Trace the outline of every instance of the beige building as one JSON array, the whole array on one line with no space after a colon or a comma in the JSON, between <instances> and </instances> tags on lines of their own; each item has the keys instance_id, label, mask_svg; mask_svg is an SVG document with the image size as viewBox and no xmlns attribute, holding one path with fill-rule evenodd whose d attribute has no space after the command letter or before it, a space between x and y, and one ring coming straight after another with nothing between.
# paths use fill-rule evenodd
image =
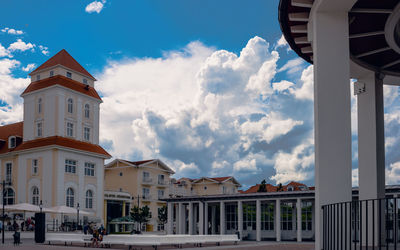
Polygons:
<instances>
[{"instance_id":1,"label":"beige building","mask_svg":"<svg viewBox=\"0 0 400 250\"><path fill-rule=\"evenodd\" d=\"M103 186L104 160L111 157L99 144L99 123L101 99L94 87L95 78L63 49L30 73L31 82L21 95L24 101L22 122L0 126L0 167L1 179L7 182L5 189L5 204L28 203L39 205L41 201L44 207L48 207L64 205L86 211L92 214L91 218L80 217L81 220L101 221L103 213ZM76 216L64 216L63 221L69 222L76 221ZM53 218L60 222L62 218L58 216ZM52 220L51 216L47 216L47 220Z\"/></svg>"},{"instance_id":2,"label":"beige building","mask_svg":"<svg viewBox=\"0 0 400 250\"><path fill-rule=\"evenodd\" d=\"M166 202L161 200L169 197L170 181L170 175L174 174L174 171L164 163L157 159L138 161L134 162L120 159L116 159L105 166L104 183L104 222L110 222L116 218L128 216L131 208L135 205L141 207L146 205L150 208L151 216L150 220L146 226L146 231L154 231L163 230L163 226L158 222L158 209L166 205ZM124 231L129 229L123 227L123 225L118 225L113 222L114 227L110 225L110 231Z\"/></svg>"},{"instance_id":3,"label":"beige building","mask_svg":"<svg viewBox=\"0 0 400 250\"><path fill-rule=\"evenodd\" d=\"M203 177L196 179L185 178L185 177L172 181L170 193L172 197L195 196L213 195L222 194L234 194L238 193L238 188L242 186L235 178L231 176L225 177Z\"/></svg>"}]
</instances>

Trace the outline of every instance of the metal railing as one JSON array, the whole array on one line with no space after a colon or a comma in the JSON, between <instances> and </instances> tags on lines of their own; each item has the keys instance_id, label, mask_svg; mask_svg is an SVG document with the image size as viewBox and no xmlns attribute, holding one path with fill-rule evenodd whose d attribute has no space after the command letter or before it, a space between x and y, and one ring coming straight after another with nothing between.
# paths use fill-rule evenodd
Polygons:
<instances>
[{"instance_id":1,"label":"metal railing","mask_svg":"<svg viewBox=\"0 0 400 250\"><path fill-rule=\"evenodd\" d=\"M331 204L322 206L323 224L323 229L322 233L323 245L324 250L342 249L346 250L357 249L396 249L400 241L399 228L400 230L399 205L400 198L383 198L381 199L357 200L349 202Z\"/></svg>"}]
</instances>

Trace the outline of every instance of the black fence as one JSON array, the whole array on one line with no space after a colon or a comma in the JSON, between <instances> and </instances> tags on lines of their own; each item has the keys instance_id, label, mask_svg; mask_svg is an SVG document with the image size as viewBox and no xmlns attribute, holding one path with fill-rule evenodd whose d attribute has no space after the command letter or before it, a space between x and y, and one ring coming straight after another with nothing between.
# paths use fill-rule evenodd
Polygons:
<instances>
[{"instance_id":1,"label":"black fence","mask_svg":"<svg viewBox=\"0 0 400 250\"><path fill-rule=\"evenodd\" d=\"M369 249L396 249L400 239L399 230L400 226L399 209L399 205L400 199L396 198L384 198L382 199L358 200L347 202L331 204L322 206L323 218L323 230L322 234L324 250L334 250L338 249L342 250Z\"/></svg>"}]
</instances>

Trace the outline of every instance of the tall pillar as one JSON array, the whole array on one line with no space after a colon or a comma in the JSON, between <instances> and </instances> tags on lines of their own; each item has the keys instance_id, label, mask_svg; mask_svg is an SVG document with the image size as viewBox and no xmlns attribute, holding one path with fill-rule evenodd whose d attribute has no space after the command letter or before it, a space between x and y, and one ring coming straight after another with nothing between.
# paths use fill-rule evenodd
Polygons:
<instances>
[{"instance_id":1,"label":"tall pillar","mask_svg":"<svg viewBox=\"0 0 400 250\"><path fill-rule=\"evenodd\" d=\"M184 234L185 232L185 224L186 220L185 219L185 215L184 206L182 202L180 202L178 206L179 216L178 214L179 219L179 223L177 224L179 224L178 229L179 234Z\"/></svg>"},{"instance_id":2,"label":"tall pillar","mask_svg":"<svg viewBox=\"0 0 400 250\"><path fill-rule=\"evenodd\" d=\"M280 199L276 199L275 210L276 214L275 219L275 225L276 237L276 241L279 242L281 241L281 212L280 203Z\"/></svg>"},{"instance_id":3,"label":"tall pillar","mask_svg":"<svg viewBox=\"0 0 400 250\"><path fill-rule=\"evenodd\" d=\"M238 228L240 239L244 238L243 237L243 202L239 200L238 203Z\"/></svg>"},{"instance_id":4,"label":"tall pillar","mask_svg":"<svg viewBox=\"0 0 400 250\"><path fill-rule=\"evenodd\" d=\"M189 209L188 222L188 233L189 235L193 235L194 234L193 232L194 227L193 223L195 218L194 217L194 211L193 211L194 209L193 202L189 202L189 207L188 205Z\"/></svg>"},{"instance_id":5,"label":"tall pillar","mask_svg":"<svg viewBox=\"0 0 400 250\"><path fill-rule=\"evenodd\" d=\"M221 235L225 234L225 204L222 200L220 203L220 233Z\"/></svg>"},{"instance_id":6,"label":"tall pillar","mask_svg":"<svg viewBox=\"0 0 400 250\"><path fill-rule=\"evenodd\" d=\"M322 206L326 204L351 201L352 182L351 177L352 162L351 147L351 115L350 92L350 73L348 25L348 9L341 5L352 6L353 0L341 1L333 13L326 10L319 11L317 6L322 6L325 1L313 8L311 26L312 28L312 38L314 66L314 116L315 150L315 190L316 212L315 249L320 250L322 246L322 235L323 231L322 216Z\"/></svg>"},{"instance_id":7,"label":"tall pillar","mask_svg":"<svg viewBox=\"0 0 400 250\"><path fill-rule=\"evenodd\" d=\"M169 235L173 234L173 203L169 202L167 204L167 234Z\"/></svg>"},{"instance_id":8,"label":"tall pillar","mask_svg":"<svg viewBox=\"0 0 400 250\"><path fill-rule=\"evenodd\" d=\"M297 213L297 217L296 215L297 221L297 241L300 242L302 241L302 206L301 199L299 198L298 197L296 205Z\"/></svg>"},{"instance_id":9,"label":"tall pillar","mask_svg":"<svg viewBox=\"0 0 400 250\"><path fill-rule=\"evenodd\" d=\"M126 202L124 201L122 201L122 217L125 217L126 215L126 205L125 207Z\"/></svg>"},{"instance_id":10,"label":"tall pillar","mask_svg":"<svg viewBox=\"0 0 400 250\"><path fill-rule=\"evenodd\" d=\"M180 223L179 218L180 214L179 209L179 203L175 203L174 205L175 213L175 234L180 234L179 228L180 226L179 227Z\"/></svg>"},{"instance_id":11,"label":"tall pillar","mask_svg":"<svg viewBox=\"0 0 400 250\"><path fill-rule=\"evenodd\" d=\"M256 241L261 241L261 202L260 200L256 200Z\"/></svg>"},{"instance_id":12,"label":"tall pillar","mask_svg":"<svg viewBox=\"0 0 400 250\"><path fill-rule=\"evenodd\" d=\"M209 226L208 217L208 203L206 202L204 202L204 234L207 235L208 235L208 224Z\"/></svg>"},{"instance_id":13,"label":"tall pillar","mask_svg":"<svg viewBox=\"0 0 400 250\"><path fill-rule=\"evenodd\" d=\"M204 221L204 202L202 202L200 201L198 206L199 214L198 229L199 233L197 234L202 235L204 234L204 224L205 226Z\"/></svg>"},{"instance_id":14,"label":"tall pillar","mask_svg":"<svg viewBox=\"0 0 400 250\"><path fill-rule=\"evenodd\" d=\"M212 208L211 211L211 229L212 235L216 234L216 206L214 205L210 208Z\"/></svg>"}]
</instances>

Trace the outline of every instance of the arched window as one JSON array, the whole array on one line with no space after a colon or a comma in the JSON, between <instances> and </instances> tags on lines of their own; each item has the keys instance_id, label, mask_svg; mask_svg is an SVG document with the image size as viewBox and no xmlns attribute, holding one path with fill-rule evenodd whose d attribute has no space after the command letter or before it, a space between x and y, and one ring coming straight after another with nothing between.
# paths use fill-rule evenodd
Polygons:
<instances>
[{"instance_id":1,"label":"arched window","mask_svg":"<svg viewBox=\"0 0 400 250\"><path fill-rule=\"evenodd\" d=\"M87 190L86 193L86 197L85 208L90 209L94 208L93 207L93 194L92 190Z\"/></svg>"},{"instance_id":2,"label":"arched window","mask_svg":"<svg viewBox=\"0 0 400 250\"><path fill-rule=\"evenodd\" d=\"M39 98L38 101L38 113L40 114L42 111L42 98Z\"/></svg>"},{"instance_id":3,"label":"arched window","mask_svg":"<svg viewBox=\"0 0 400 250\"><path fill-rule=\"evenodd\" d=\"M32 189L32 204L35 205L39 205L39 188L35 186Z\"/></svg>"},{"instance_id":4,"label":"arched window","mask_svg":"<svg viewBox=\"0 0 400 250\"><path fill-rule=\"evenodd\" d=\"M84 112L85 118L90 118L90 108L89 104L85 104L84 108Z\"/></svg>"},{"instance_id":5,"label":"arched window","mask_svg":"<svg viewBox=\"0 0 400 250\"><path fill-rule=\"evenodd\" d=\"M72 188L68 188L66 192L66 206L70 207L74 207L74 190Z\"/></svg>"},{"instance_id":6,"label":"arched window","mask_svg":"<svg viewBox=\"0 0 400 250\"><path fill-rule=\"evenodd\" d=\"M5 193L5 197L4 195L5 203L3 204L8 205L13 205L15 202L15 193L13 189L11 188L6 188Z\"/></svg>"},{"instance_id":7,"label":"arched window","mask_svg":"<svg viewBox=\"0 0 400 250\"><path fill-rule=\"evenodd\" d=\"M69 113L73 113L73 99L71 98L70 97L67 101L67 105L68 111Z\"/></svg>"}]
</instances>

